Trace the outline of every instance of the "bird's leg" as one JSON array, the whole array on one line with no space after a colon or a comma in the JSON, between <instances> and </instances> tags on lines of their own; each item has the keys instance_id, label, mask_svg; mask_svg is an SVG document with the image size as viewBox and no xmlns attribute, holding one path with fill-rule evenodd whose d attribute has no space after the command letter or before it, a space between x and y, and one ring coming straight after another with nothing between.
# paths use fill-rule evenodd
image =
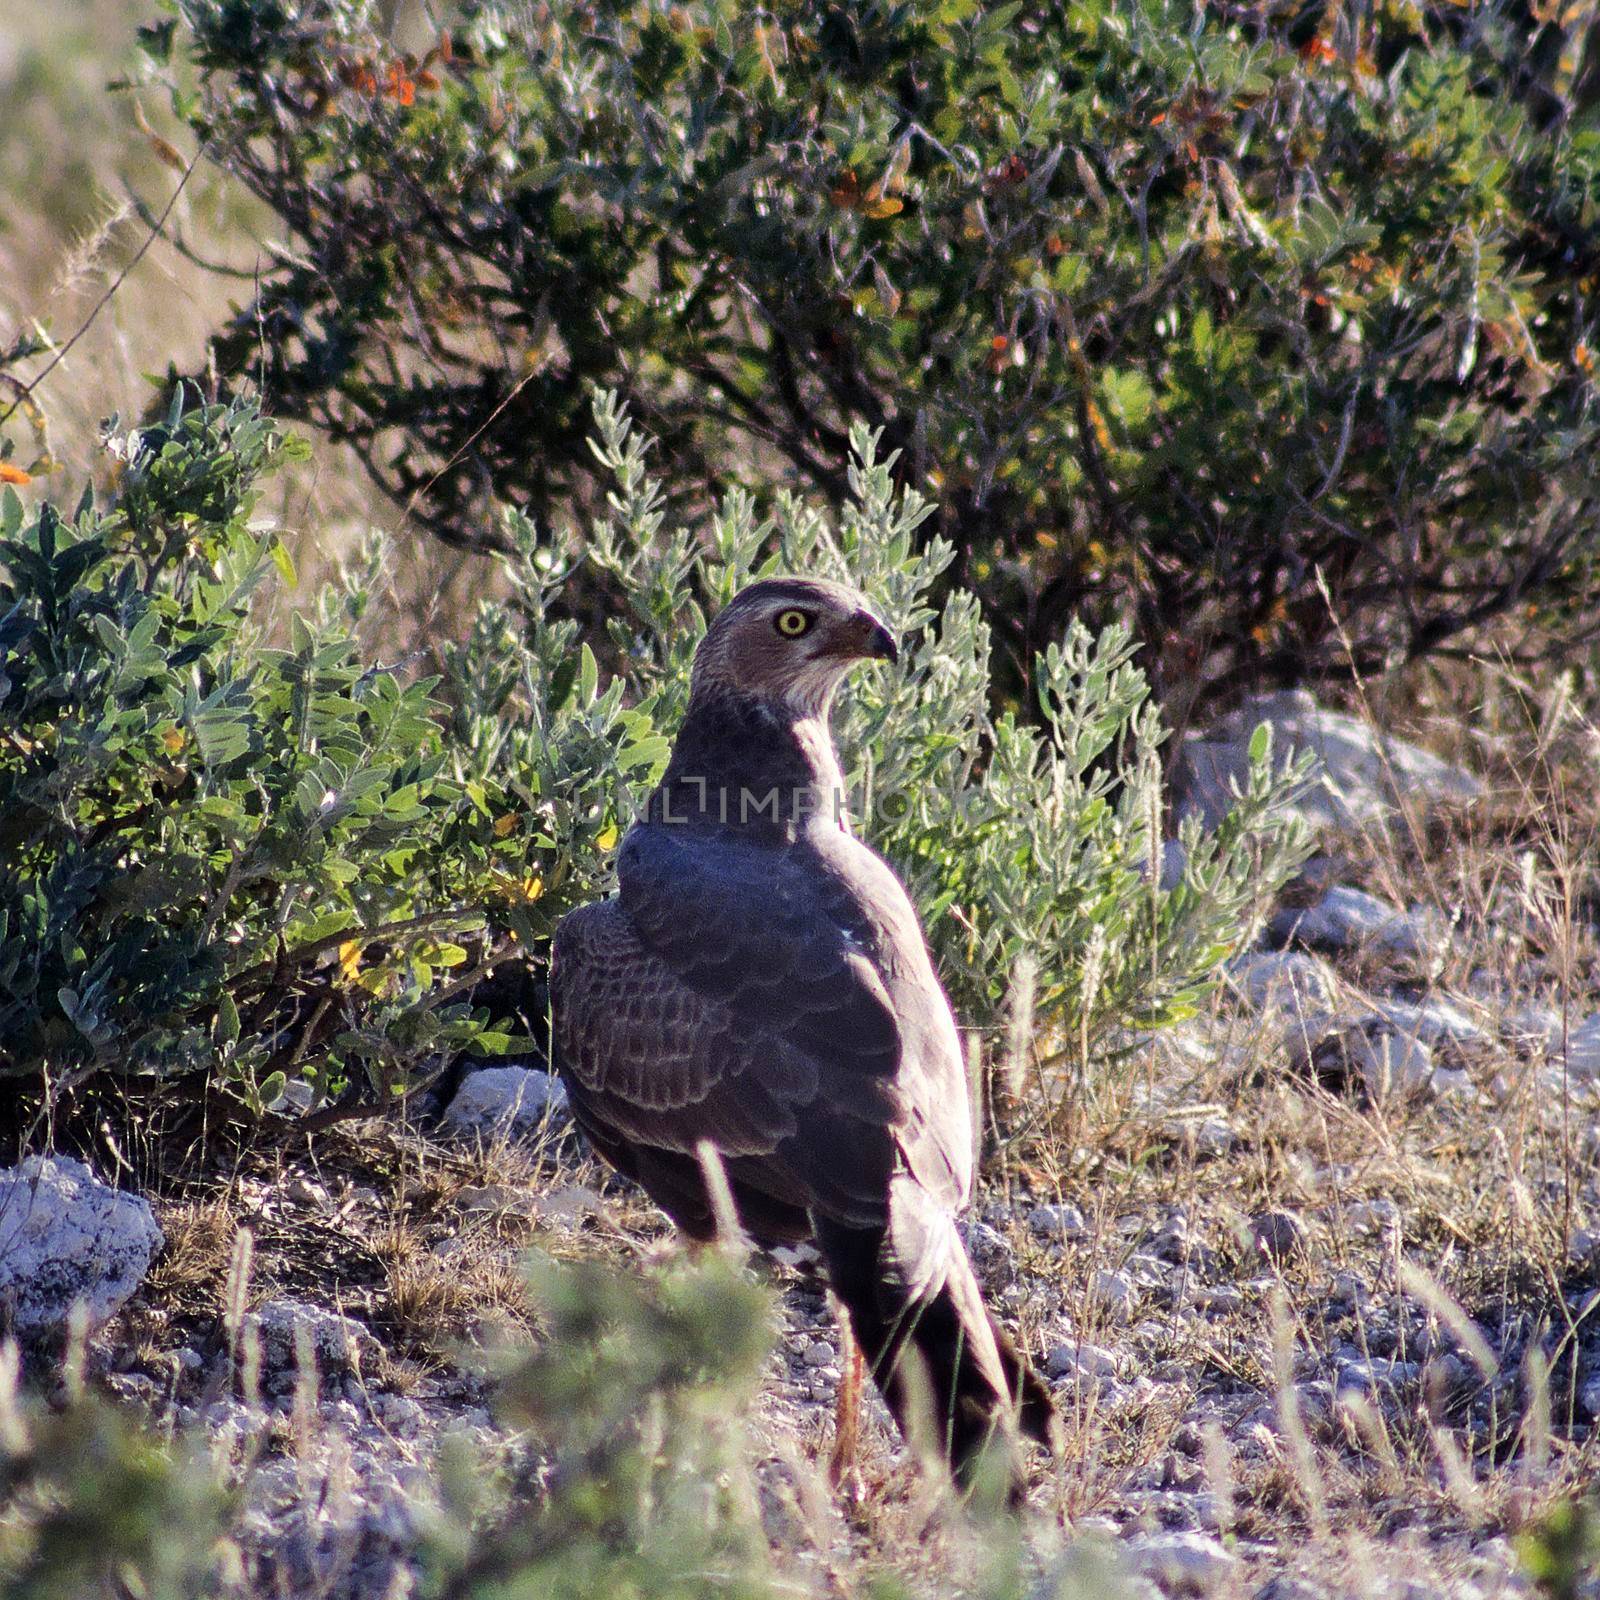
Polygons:
<instances>
[{"instance_id":1,"label":"bird's leg","mask_svg":"<svg viewBox=\"0 0 1600 1600\"><path fill-rule=\"evenodd\" d=\"M848 1315L843 1306L836 1304L841 1349L842 1371L836 1406L834 1443L829 1465L829 1482L834 1489L840 1490L851 1503L861 1503L865 1493L857 1460L859 1441L861 1396L865 1365L863 1351L851 1328Z\"/></svg>"}]
</instances>

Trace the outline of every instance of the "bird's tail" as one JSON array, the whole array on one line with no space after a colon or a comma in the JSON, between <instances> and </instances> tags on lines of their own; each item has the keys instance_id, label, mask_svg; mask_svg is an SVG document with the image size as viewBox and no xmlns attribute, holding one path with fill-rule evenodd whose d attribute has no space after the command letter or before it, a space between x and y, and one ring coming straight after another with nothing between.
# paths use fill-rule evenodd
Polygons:
<instances>
[{"instance_id":1,"label":"bird's tail","mask_svg":"<svg viewBox=\"0 0 1600 1600\"><path fill-rule=\"evenodd\" d=\"M864 1229L818 1220L817 1233L835 1293L848 1312L853 1331L900 1430L912 1442L927 1436L963 1486L970 1485L991 1446L1009 1452L1010 1498L1020 1500L1025 1487L1014 1447L1018 1431L1049 1449L1055 1447L1056 1418L1048 1390L987 1309L967 1255L950 1217L920 1194L897 1188L887 1226Z\"/></svg>"}]
</instances>

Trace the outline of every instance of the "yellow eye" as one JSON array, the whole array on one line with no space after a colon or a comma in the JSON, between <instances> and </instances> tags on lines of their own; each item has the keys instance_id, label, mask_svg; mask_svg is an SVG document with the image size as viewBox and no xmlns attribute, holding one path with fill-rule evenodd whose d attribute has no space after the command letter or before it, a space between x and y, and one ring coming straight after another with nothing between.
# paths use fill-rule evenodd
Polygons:
<instances>
[{"instance_id":1,"label":"yellow eye","mask_svg":"<svg viewBox=\"0 0 1600 1600\"><path fill-rule=\"evenodd\" d=\"M775 627L780 634L789 638L796 638L804 634L811 625L811 618L808 613L797 609L788 609L778 613L775 619Z\"/></svg>"}]
</instances>

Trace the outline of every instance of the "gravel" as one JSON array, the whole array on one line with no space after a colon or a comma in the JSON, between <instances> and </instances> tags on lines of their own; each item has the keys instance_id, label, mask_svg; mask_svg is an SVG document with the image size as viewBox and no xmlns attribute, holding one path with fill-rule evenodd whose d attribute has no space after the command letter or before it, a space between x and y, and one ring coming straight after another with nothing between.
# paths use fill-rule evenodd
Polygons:
<instances>
[{"instance_id":1,"label":"gravel","mask_svg":"<svg viewBox=\"0 0 1600 1600\"><path fill-rule=\"evenodd\" d=\"M1112 1323L1125 1323L1131 1319L1139 1298L1139 1290L1127 1273L1101 1270L1095 1273L1091 1283L1092 1297Z\"/></svg>"},{"instance_id":2,"label":"gravel","mask_svg":"<svg viewBox=\"0 0 1600 1600\"><path fill-rule=\"evenodd\" d=\"M270 1394L285 1395L295 1388L304 1360L311 1361L320 1386L349 1377L358 1377L383 1359L380 1345L372 1333L356 1320L302 1299L283 1297L266 1302L245 1321L259 1341L263 1387Z\"/></svg>"},{"instance_id":3,"label":"gravel","mask_svg":"<svg viewBox=\"0 0 1600 1600\"><path fill-rule=\"evenodd\" d=\"M1249 1236L1252 1247L1257 1253L1271 1261L1280 1262L1304 1253L1309 1243L1309 1233L1305 1223L1295 1212L1284 1210L1264 1212L1252 1219L1249 1226Z\"/></svg>"},{"instance_id":4,"label":"gravel","mask_svg":"<svg viewBox=\"0 0 1600 1600\"><path fill-rule=\"evenodd\" d=\"M1341 1363L1337 1373L1337 1388L1339 1392L1356 1391L1369 1394L1376 1391L1395 1390L1416 1383L1422 1372L1417 1362L1375 1358L1359 1358Z\"/></svg>"},{"instance_id":5,"label":"gravel","mask_svg":"<svg viewBox=\"0 0 1600 1600\"><path fill-rule=\"evenodd\" d=\"M1078 1207L1068 1204L1041 1204L1032 1208L1028 1216L1028 1225L1033 1233L1045 1239L1080 1240L1087 1237L1089 1230L1085 1216Z\"/></svg>"},{"instance_id":6,"label":"gravel","mask_svg":"<svg viewBox=\"0 0 1600 1600\"><path fill-rule=\"evenodd\" d=\"M1088 1343L1067 1341L1051 1346L1045 1358L1045 1371L1050 1378L1115 1378L1117 1369L1117 1358L1112 1352L1102 1347Z\"/></svg>"}]
</instances>

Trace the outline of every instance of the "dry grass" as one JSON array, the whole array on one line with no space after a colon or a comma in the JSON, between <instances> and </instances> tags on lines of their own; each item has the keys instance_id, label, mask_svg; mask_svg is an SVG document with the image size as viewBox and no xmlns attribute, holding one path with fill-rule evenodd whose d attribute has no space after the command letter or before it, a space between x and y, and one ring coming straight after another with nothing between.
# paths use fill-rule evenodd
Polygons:
<instances>
[{"instance_id":1,"label":"dry grass","mask_svg":"<svg viewBox=\"0 0 1600 1600\"><path fill-rule=\"evenodd\" d=\"M33 395L41 427L31 427L20 410L3 430L16 444L16 460L39 474L27 493L74 503L86 476L107 485L114 469L98 448L102 426L115 413L125 426L139 421L165 388L167 373L205 374L209 336L252 292L252 276L279 240L274 221L226 175L204 162L182 189L162 236L151 243L148 221L163 210L181 181L158 146L189 160L196 150L193 134L176 124L157 93L107 91L134 66L134 28L156 12L113 0L80 0L69 15L47 5L18 7L0 40L0 116L14 135L0 154L0 343L29 328L47 329L53 346L15 371L22 383L41 380ZM377 492L352 453L312 433L313 462L293 475L270 482L257 516L278 523L299 572L299 595L276 601L263 619L269 631L286 631L289 612L356 561L374 529L393 545L368 625L385 643L385 659L401 659L463 631L485 585L497 581L482 560L447 550L408 525L404 512ZM405 3L393 7L395 30L414 32L422 7ZM67 355L45 375L54 351L83 330Z\"/></svg>"},{"instance_id":2,"label":"dry grass","mask_svg":"<svg viewBox=\"0 0 1600 1600\"><path fill-rule=\"evenodd\" d=\"M202 1306L219 1316L222 1312L227 1273L235 1251L239 1225L236 1214L225 1198L214 1197L197 1201L179 1202L163 1208L161 1221L166 1244L148 1280L152 1297L163 1302Z\"/></svg>"},{"instance_id":3,"label":"dry grass","mask_svg":"<svg viewBox=\"0 0 1600 1600\"><path fill-rule=\"evenodd\" d=\"M389 1239L387 1308L398 1347L410 1357L445 1359L467 1341L487 1343L529 1330L530 1320L525 1281L515 1259L492 1242L466 1235L457 1237L449 1253L443 1256L421 1246L414 1237L398 1232Z\"/></svg>"}]
</instances>

